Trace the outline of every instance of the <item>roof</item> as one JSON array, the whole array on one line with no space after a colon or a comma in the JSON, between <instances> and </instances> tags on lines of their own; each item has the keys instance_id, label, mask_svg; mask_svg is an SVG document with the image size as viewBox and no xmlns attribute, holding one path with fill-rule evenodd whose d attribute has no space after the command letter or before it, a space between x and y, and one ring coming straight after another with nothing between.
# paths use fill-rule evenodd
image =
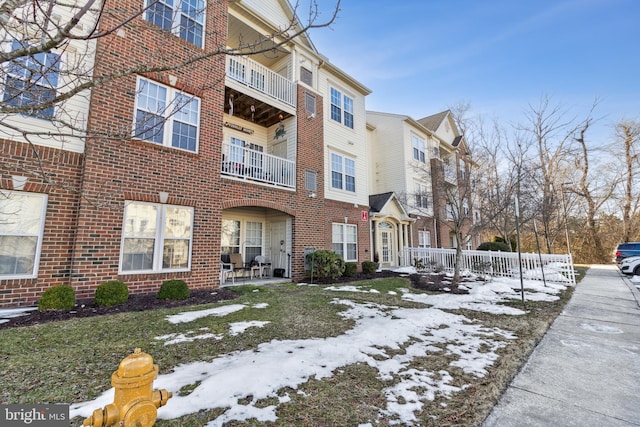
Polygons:
<instances>
[{"instance_id":1,"label":"roof","mask_svg":"<svg viewBox=\"0 0 640 427\"><path fill-rule=\"evenodd\" d=\"M378 194L369 196L369 201L370 211L379 212L383 209L390 199L394 197L394 192L388 192L386 193Z\"/></svg>"},{"instance_id":2,"label":"roof","mask_svg":"<svg viewBox=\"0 0 640 427\"><path fill-rule=\"evenodd\" d=\"M416 121L428 129L435 132L449 114L451 110L447 110L430 116L428 116Z\"/></svg>"}]
</instances>

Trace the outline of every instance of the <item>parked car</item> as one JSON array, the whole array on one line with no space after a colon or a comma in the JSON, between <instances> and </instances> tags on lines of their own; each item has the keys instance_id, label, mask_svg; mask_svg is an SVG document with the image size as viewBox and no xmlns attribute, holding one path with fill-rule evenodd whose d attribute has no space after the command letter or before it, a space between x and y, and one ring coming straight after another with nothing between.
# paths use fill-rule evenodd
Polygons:
<instances>
[{"instance_id":1,"label":"parked car","mask_svg":"<svg viewBox=\"0 0 640 427\"><path fill-rule=\"evenodd\" d=\"M618 264L619 269L622 271L623 268L628 269L628 264L629 264L636 261L636 260L640 259L640 256L630 256L632 257L627 257L625 258L619 263Z\"/></svg>"},{"instance_id":2,"label":"parked car","mask_svg":"<svg viewBox=\"0 0 640 427\"><path fill-rule=\"evenodd\" d=\"M640 257L628 257L624 259L620 265L620 269L623 274L628 275L640 275Z\"/></svg>"},{"instance_id":3,"label":"parked car","mask_svg":"<svg viewBox=\"0 0 640 427\"><path fill-rule=\"evenodd\" d=\"M625 242L627 243L622 243L617 246L615 253L615 257L616 263L620 264L622 260L628 257L635 256L640 256L640 242Z\"/></svg>"}]
</instances>

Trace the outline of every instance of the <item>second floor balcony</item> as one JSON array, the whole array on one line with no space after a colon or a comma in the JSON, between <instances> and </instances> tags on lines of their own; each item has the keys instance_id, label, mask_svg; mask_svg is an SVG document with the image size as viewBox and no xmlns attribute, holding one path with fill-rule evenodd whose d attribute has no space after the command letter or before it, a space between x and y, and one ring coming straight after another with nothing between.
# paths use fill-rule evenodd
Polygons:
<instances>
[{"instance_id":1,"label":"second floor balcony","mask_svg":"<svg viewBox=\"0 0 640 427\"><path fill-rule=\"evenodd\" d=\"M291 107L296 107L296 85L292 81L263 65L244 56L229 56L226 57L226 76L233 81L239 83L260 93L268 96Z\"/></svg>"},{"instance_id":2,"label":"second floor balcony","mask_svg":"<svg viewBox=\"0 0 640 427\"><path fill-rule=\"evenodd\" d=\"M257 147L246 147L225 142L222 142L222 157L221 174L260 183L268 184L280 187L295 189L295 162L284 158L264 153L256 149Z\"/></svg>"}]
</instances>

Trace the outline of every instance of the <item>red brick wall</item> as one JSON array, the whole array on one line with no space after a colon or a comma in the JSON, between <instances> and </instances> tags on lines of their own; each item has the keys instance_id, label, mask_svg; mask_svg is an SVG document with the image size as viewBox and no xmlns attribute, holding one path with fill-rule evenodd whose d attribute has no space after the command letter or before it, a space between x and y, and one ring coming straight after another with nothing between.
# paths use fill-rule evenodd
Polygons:
<instances>
[{"instance_id":1,"label":"red brick wall","mask_svg":"<svg viewBox=\"0 0 640 427\"><path fill-rule=\"evenodd\" d=\"M71 250L73 245L73 233L76 223L76 214L79 195L75 190L79 188L83 155L50 148L30 145L13 141L0 140L0 158L2 158L2 177L0 184L1 190L13 190L11 175L28 176L28 182L22 191L47 194L48 198L38 277L34 279L0 280L0 307L30 305L37 301L44 290L55 285L68 284L70 273Z\"/></svg>"},{"instance_id":2,"label":"red brick wall","mask_svg":"<svg viewBox=\"0 0 640 427\"><path fill-rule=\"evenodd\" d=\"M212 54L185 67L162 72L145 72L147 78L171 86L173 78L177 78L174 87L200 98L201 106L198 153L192 153L129 139L134 116L136 77L135 73L97 87L93 92L89 124L93 137L88 141L85 156L85 174L82 190L84 197L80 205L72 283L79 297L92 297L96 286L110 279L118 279L127 283L132 293L156 291L163 281L172 278L183 278L191 288L213 287L218 285L220 241L220 201L232 197L233 192L221 184L219 170L221 151L224 85L224 55L212 53L226 45L227 1L208 1L205 50L199 49L139 18L124 27L124 36L115 34L99 40L95 75L101 76L117 70L140 66L159 66L189 61L197 55ZM194 207L192 267L190 272L176 273L118 275L118 270L125 200L159 202L160 191L169 193L168 204ZM108 28L124 15L139 6L139 2L119 0L107 5L115 15L105 15L102 27Z\"/></svg>"}]
</instances>

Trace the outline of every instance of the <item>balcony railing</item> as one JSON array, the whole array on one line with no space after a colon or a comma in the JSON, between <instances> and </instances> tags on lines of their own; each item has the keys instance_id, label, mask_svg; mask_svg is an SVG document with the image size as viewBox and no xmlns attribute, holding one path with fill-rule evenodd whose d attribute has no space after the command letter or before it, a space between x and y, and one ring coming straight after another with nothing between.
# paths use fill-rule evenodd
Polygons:
<instances>
[{"instance_id":1,"label":"balcony railing","mask_svg":"<svg viewBox=\"0 0 640 427\"><path fill-rule=\"evenodd\" d=\"M238 56L227 56L226 61L226 74L230 78L245 85L294 107L296 106L296 89L295 84L288 79L266 67L246 57Z\"/></svg>"},{"instance_id":2,"label":"balcony railing","mask_svg":"<svg viewBox=\"0 0 640 427\"><path fill-rule=\"evenodd\" d=\"M457 184L457 172L455 166L447 165L445 162L444 167L444 177L446 181L452 184Z\"/></svg>"},{"instance_id":3,"label":"balcony railing","mask_svg":"<svg viewBox=\"0 0 640 427\"><path fill-rule=\"evenodd\" d=\"M290 188L295 188L295 162L279 157L267 154L253 149L227 143L223 143L223 158L220 172L224 175L232 176L248 180L270 184Z\"/></svg>"}]
</instances>

